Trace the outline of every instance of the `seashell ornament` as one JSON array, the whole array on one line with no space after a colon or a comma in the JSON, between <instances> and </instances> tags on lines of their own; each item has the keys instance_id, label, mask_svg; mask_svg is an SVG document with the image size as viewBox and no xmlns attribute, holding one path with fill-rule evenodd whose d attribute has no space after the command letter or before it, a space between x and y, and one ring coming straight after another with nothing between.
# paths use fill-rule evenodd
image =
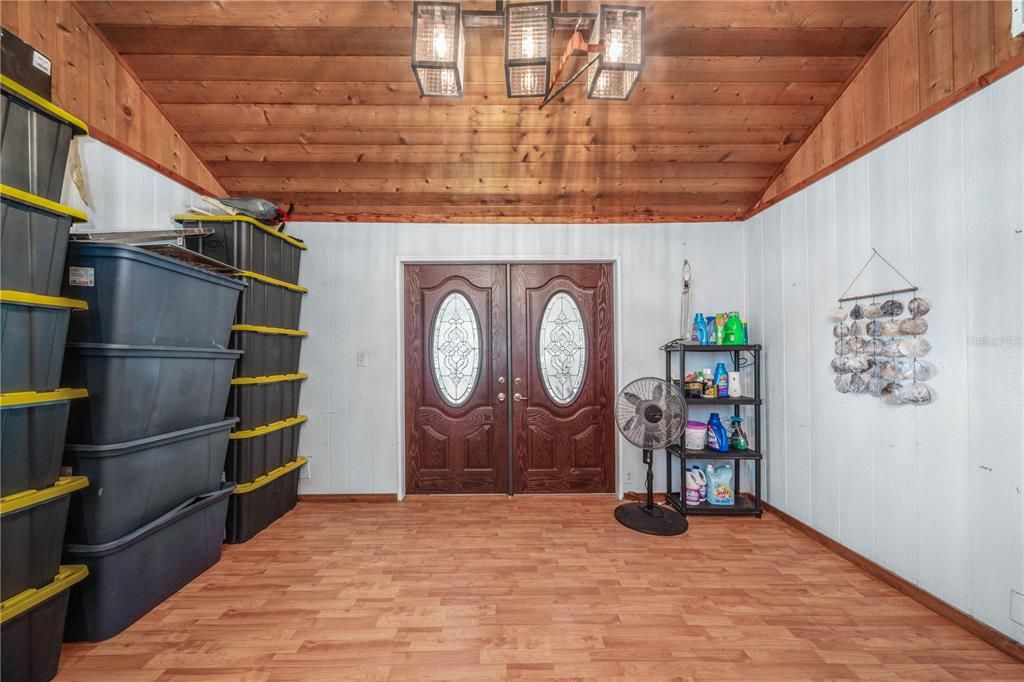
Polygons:
<instances>
[{"instance_id":1,"label":"seashell ornament","mask_svg":"<svg viewBox=\"0 0 1024 682\"><path fill-rule=\"evenodd\" d=\"M839 338L850 336L850 332L849 325L844 322L837 322L833 327L833 333L834 337Z\"/></svg>"},{"instance_id":2,"label":"seashell ornament","mask_svg":"<svg viewBox=\"0 0 1024 682\"><path fill-rule=\"evenodd\" d=\"M886 316L883 312L881 305L872 303L863 307L863 314L865 318L872 319L880 318Z\"/></svg>"},{"instance_id":3,"label":"seashell ornament","mask_svg":"<svg viewBox=\"0 0 1024 682\"><path fill-rule=\"evenodd\" d=\"M828 319L835 322L842 322L846 320L848 315L846 310L841 306L839 306L829 311L828 315Z\"/></svg>"},{"instance_id":4,"label":"seashell ornament","mask_svg":"<svg viewBox=\"0 0 1024 682\"><path fill-rule=\"evenodd\" d=\"M912 318L899 319L899 333L902 335L919 335L925 333L928 328L928 322L921 318Z\"/></svg>"},{"instance_id":5,"label":"seashell ornament","mask_svg":"<svg viewBox=\"0 0 1024 682\"><path fill-rule=\"evenodd\" d=\"M932 403L933 395L930 387L923 383L915 383L913 384L901 387L899 395L902 404L923 405Z\"/></svg>"},{"instance_id":6,"label":"seashell ornament","mask_svg":"<svg viewBox=\"0 0 1024 682\"><path fill-rule=\"evenodd\" d=\"M919 337L913 337L900 341L898 345L900 353L909 357L920 358L926 356L931 349L931 345L926 339Z\"/></svg>"},{"instance_id":7,"label":"seashell ornament","mask_svg":"<svg viewBox=\"0 0 1024 682\"><path fill-rule=\"evenodd\" d=\"M849 314L850 319L855 320L859 320L864 317L863 310L860 304L854 305Z\"/></svg>"},{"instance_id":8,"label":"seashell ornament","mask_svg":"<svg viewBox=\"0 0 1024 682\"><path fill-rule=\"evenodd\" d=\"M884 385L881 390L879 395L882 401L890 405L899 405L902 401L902 387L899 383L891 382Z\"/></svg>"},{"instance_id":9,"label":"seashell ornament","mask_svg":"<svg viewBox=\"0 0 1024 682\"><path fill-rule=\"evenodd\" d=\"M930 309L930 304L925 298L915 297L910 300L907 305L908 311L913 318L920 318L926 315Z\"/></svg>"},{"instance_id":10,"label":"seashell ornament","mask_svg":"<svg viewBox=\"0 0 1024 682\"><path fill-rule=\"evenodd\" d=\"M902 314L904 309L903 303L894 299L890 299L882 303L880 307L882 312L886 316L894 317Z\"/></svg>"},{"instance_id":11,"label":"seashell ornament","mask_svg":"<svg viewBox=\"0 0 1024 682\"><path fill-rule=\"evenodd\" d=\"M900 334L900 325L898 320L884 320L880 327L882 336L896 336Z\"/></svg>"}]
</instances>

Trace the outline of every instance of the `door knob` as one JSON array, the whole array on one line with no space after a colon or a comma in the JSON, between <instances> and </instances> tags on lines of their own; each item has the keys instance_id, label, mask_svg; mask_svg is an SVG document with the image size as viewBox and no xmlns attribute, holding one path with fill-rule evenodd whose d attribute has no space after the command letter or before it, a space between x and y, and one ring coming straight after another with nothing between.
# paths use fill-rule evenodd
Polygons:
<instances>
[{"instance_id":1,"label":"door knob","mask_svg":"<svg viewBox=\"0 0 1024 682\"><path fill-rule=\"evenodd\" d=\"M504 402L506 398L506 394L504 392L500 392L497 394L497 398L498 402Z\"/></svg>"},{"instance_id":2,"label":"door knob","mask_svg":"<svg viewBox=\"0 0 1024 682\"><path fill-rule=\"evenodd\" d=\"M506 381L505 377L503 376L499 376L497 380L498 385L503 385Z\"/></svg>"},{"instance_id":3,"label":"door knob","mask_svg":"<svg viewBox=\"0 0 1024 682\"><path fill-rule=\"evenodd\" d=\"M520 377L516 377L514 380L514 384L517 386L521 385L522 384L522 380Z\"/></svg>"},{"instance_id":4,"label":"door knob","mask_svg":"<svg viewBox=\"0 0 1024 682\"><path fill-rule=\"evenodd\" d=\"M520 401L527 400L527 396L523 396L523 395L517 392L516 392L513 397L515 401L519 402Z\"/></svg>"}]
</instances>

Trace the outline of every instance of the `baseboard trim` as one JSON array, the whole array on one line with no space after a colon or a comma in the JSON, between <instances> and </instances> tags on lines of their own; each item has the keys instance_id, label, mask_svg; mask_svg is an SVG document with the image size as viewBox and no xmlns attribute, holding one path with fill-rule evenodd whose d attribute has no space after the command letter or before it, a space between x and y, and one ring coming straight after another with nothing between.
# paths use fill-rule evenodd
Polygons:
<instances>
[{"instance_id":1,"label":"baseboard trim","mask_svg":"<svg viewBox=\"0 0 1024 682\"><path fill-rule=\"evenodd\" d=\"M1024 662L1024 646L1004 634L941 600L928 592L784 512L774 507L766 502L762 502L764 510L866 572L926 607L951 621L973 635L1018 661Z\"/></svg>"},{"instance_id":2,"label":"baseboard trim","mask_svg":"<svg viewBox=\"0 0 1024 682\"><path fill-rule=\"evenodd\" d=\"M398 498L396 493L378 493L354 494L304 494L298 496L299 502L314 503L380 503L397 502Z\"/></svg>"}]
</instances>

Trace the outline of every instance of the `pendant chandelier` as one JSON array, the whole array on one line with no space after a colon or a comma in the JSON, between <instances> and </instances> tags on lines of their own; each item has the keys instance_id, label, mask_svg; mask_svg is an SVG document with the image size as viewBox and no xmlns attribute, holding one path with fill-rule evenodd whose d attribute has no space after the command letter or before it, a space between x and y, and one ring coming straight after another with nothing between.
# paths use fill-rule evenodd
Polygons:
<instances>
[{"instance_id":1,"label":"pendant chandelier","mask_svg":"<svg viewBox=\"0 0 1024 682\"><path fill-rule=\"evenodd\" d=\"M511 98L543 97L541 108L586 72L587 98L610 100L627 100L639 79L644 59L644 7L601 5L597 14L558 12L561 2L496 3L495 11L463 11L457 2L416 1L413 7L413 47L412 66L421 95L428 97L459 97L463 96L465 51L464 28L502 28L504 32L504 69L507 96ZM573 33L557 66L552 63L552 42L555 29L571 29ZM559 78L572 58L586 56L588 60L559 85ZM584 30L590 30L589 39L584 37Z\"/></svg>"}]
</instances>

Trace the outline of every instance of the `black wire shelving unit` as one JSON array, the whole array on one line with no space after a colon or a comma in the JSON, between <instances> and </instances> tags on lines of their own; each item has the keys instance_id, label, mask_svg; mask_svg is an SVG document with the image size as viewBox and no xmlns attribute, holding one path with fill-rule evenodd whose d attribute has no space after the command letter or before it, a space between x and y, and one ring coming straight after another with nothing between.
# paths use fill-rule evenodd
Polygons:
<instances>
[{"instance_id":1,"label":"black wire shelving unit","mask_svg":"<svg viewBox=\"0 0 1024 682\"><path fill-rule=\"evenodd\" d=\"M760 518L762 514L762 483L764 454L762 450L762 411L763 403L761 381L761 344L734 345L699 345L676 339L664 345L666 381L672 382L671 374L673 354L677 355L680 391L686 372L688 354L724 353L731 357L733 371L751 368L753 376L753 395L736 398L687 398L687 406L713 406L732 407L734 416L741 416L741 407L752 406L753 422L746 430L748 438L754 437L747 450L733 450L722 452L705 449L696 450L684 448L684 436L666 448L667 485L666 501L682 515L754 516ZM715 505L705 502L695 505L687 505L685 501L685 473L687 462L695 460L733 460L735 505ZM752 496L741 494L741 461L754 461L754 492ZM679 491L673 491L674 460L679 460Z\"/></svg>"}]
</instances>

